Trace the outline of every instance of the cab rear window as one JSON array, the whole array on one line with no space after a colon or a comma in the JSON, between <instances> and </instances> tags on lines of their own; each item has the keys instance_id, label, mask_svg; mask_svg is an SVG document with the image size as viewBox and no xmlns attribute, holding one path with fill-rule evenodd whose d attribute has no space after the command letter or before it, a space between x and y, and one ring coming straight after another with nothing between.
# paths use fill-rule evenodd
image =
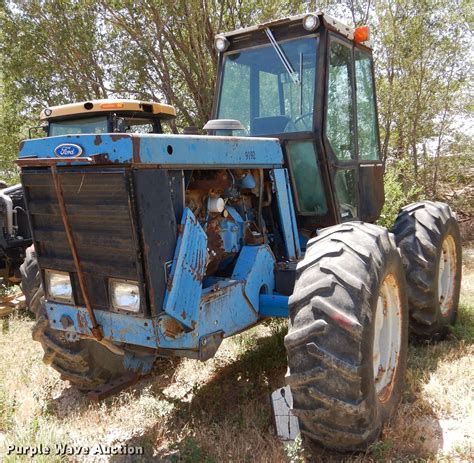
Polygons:
<instances>
[{"instance_id":1,"label":"cab rear window","mask_svg":"<svg viewBox=\"0 0 474 463\"><path fill-rule=\"evenodd\" d=\"M75 134L94 134L107 133L109 130L107 117L94 117L92 118L71 120L52 122L49 125L49 136L55 136Z\"/></svg>"}]
</instances>

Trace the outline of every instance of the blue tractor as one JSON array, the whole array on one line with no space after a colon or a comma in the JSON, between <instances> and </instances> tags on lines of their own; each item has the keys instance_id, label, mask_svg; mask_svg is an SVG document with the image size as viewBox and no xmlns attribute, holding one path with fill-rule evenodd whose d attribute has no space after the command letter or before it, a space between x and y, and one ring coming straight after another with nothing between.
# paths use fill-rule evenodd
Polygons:
<instances>
[{"instance_id":1,"label":"blue tractor","mask_svg":"<svg viewBox=\"0 0 474 463\"><path fill-rule=\"evenodd\" d=\"M304 438L341 450L360 449L375 440L401 398L406 360L408 331L425 338L442 338L455 320L459 296L461 259L458 225L448 205L425 201L402 208L392 232L376 225L384 200L372 55L367 28L351 29L324 14L307 14L218 35L215 41L220 60L212 119L204 127L208 135L162 133L162 122L176 115L171 105L130 100L99 100L46 108L41 115L48 136L22 142L18 162L33 239L21 270L25 295L37 319L33 336L44 347L44 360L79 389L100 395L150 371L160 357L186 357L204 361L215 355L222 340L272 317L286 317L290 326L285 341L288 358L287 384L291 387L296 415Z\"/></svg>"}]
</instances>

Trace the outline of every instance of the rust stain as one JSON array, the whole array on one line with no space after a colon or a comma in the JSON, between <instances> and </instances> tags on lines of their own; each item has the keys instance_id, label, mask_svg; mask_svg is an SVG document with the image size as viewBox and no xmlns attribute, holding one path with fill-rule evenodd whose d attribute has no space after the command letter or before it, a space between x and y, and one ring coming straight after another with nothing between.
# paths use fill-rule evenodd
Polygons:
<instances>
[{"instance_id":1,"label":"rust stain","mask_svg":"<svg viewBox=\"0 0 474 463\"><path fill-rule=\"evenodd\" d=\"M259 234L258 228L254 222L250 221L246 221L245 223L244 236L244 240L245 244L254 245L258 245L263 244L264 240L263 235Z\"/></svg>"},{"instance_id":2,"label":"rust stain","mask_svg":"<svg viewBox=\"0 0 474 463\"><path fill-rule=\"evenodd\" d=\"M87 322L87 317L80 312L78 312L77 315L77 320L79 329L82 331L84 330L89 331L89 328Z\"/></svg>"},{"instance_id":3,"label":"rust stain","mask_svg":"<svg viewBox=\"0 0 474 463\"><path fill-rule=\"evenodd\" d=\"M70 326L73 326L73 322L71 318L69 316L63 315L60 320L60 322L65 330L66 329Z\"/></svg>"},{"instance_id":4,"label":"rust stain","mask_svg":"<svg viewBox=\"0 0 474 463\"><path fill-rule=\"evenodd\" d=\"M94 145L98 146L102 143L102 139L101 135L96 135L95 139L94 140Z\"/></svg>"},{"instance_id":5,"label":"rust stain","mask_svg":"<svg viewBox=\"0 0 474 463\"><path fill-rule=\"evenodd\" d=\"M187 314L185 310L183 310L181 314L182 319L185 320L187 318Z\"/></svg>"},{"instance_id":6,"label":"rust stain","mask_svg":"<svg viewBox=\"0 0 474 463\"><path fill-rule=\"evenodd\" d=\"M110 136L111 140L115 142L120 140L123 139L130 138L130 135L126 134L111 134Z\"/></svg>"},{"instance_id":7,"label":"rust stain","mask_svg":"<svg viewBox=\"0 0 474 463\"><path fill-rule=\"evenodd\" d=\"M162 330L164 335L169 338L174 339L184 332L183 326L175 319L171 317L166 317L162 319L161 324Z\"/></svg>"},{"instance_id":8,"label":"rust stain","mask_svg":"<svg viewBox=\"0 0 474 463\"><path fill-rule=\"evenodd\" d=\"M219 170L217 171L211 171L206 172L204 177L193 178L189 185L189 189L207 190L206 191L213 189L224 189L228 188L232 186L232 182L226 170ZM196 173L195 176L204 175L203 173Z\"/></svg>"},{"instance_id":9,"label":"rust stain","mask_svg":"<svg viewBox=\"0 0 474 463\"><path fill-rule=\"evenodd\" d=\"M217 287L211 292L208 293L202 296L201 303L206 307L204 308L208 308L210 303L215 302L215 301L228 296L233 290L235 285L239 283L234 283L236 284L229 285L221 288Z\"/></svg>"},{"instance_id":10,"label":"rust stain","mask_svg":"<svg viewBox=\"0 0 474 463\"><path fill-rule=\"evenodd\" d=\"M220 263L223 259L225 254L224 244L222 238L220 234L220 228L219 224L217 220L213 220L208 224L207 231L208 242L207 244L209 259L206 275L211 275L217 270Z\"/></svg>"},{"instance_id":11,"label":"rust stain","mask_svg":"<svg viewBox=\"0 0 474 463\"><path fill-rule=\"evenodd\" d=\"M140 139L136 137L132 137L132 159L134 163L139 163L141 162L140 153Z\"/></svg>"}]
</instances>

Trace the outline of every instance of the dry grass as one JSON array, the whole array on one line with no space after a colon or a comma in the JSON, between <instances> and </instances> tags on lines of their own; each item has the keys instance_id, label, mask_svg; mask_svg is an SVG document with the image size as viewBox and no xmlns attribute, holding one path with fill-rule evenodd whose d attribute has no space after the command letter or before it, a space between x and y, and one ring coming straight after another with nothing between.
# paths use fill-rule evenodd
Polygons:
<instances>
[{"instance_id":1,"label":"dry grass","mask_svg":"<svg viewBox=\"0 0 474 463\"><path fill-rule=\"evenodd\" d=\"M348 461L424 460L469 461L474 457L473 418L474 352L474 257L471 249L465 266L459 323L448 340L435 345L411 345L407 381L403 401L390 426L385 429L381 439L364 454L342 455L322 449L313 450L313 455L305 454L298 443L287 448L275 438L268 395L284 383L286 363L282 339L285 327L278 323L258 327L224 342L216 357L205 363L188 360L173 363L165 361L159 365L157 374L140 382L133 390L126 391L99 404L91 403L82 395L60 380L55 372L41 363L41 347L31 340L30 332L33 321L19 313L3 321L0 337L0 461L30 461L27 457L4 455L8 444L37 446L41 444L52 447L60 443L93 447L99 442L106 445L126 444L145 447L144 461L197 462L225 462ZM34 461L84 461L83 457L37 456ZM133 461L116 457L102 457L101 461ZM85 461L100 461L99 457L88 456Z\"/></svg>"}]
</instances>

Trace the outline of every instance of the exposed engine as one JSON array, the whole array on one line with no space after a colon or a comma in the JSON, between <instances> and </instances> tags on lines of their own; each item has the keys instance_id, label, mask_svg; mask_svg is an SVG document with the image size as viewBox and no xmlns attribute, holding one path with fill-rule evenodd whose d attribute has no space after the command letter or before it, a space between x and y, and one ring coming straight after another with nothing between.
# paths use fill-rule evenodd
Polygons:
<instances>
[{"instance_id":1,"label":"exposed engine","mask_svg":"<svg viewBox=\"0 0 474 463\"><path fill-rule=\"evenodd\" d=\"M242 169L224 170L203 170L188 172L185 179L185 198L186 204L193 212L207 233L208 239L208 258L207 275L221 274L226 276L226 271L230 266L244 244L261 244L268 239L262 215L262 208L270 204L271 195L265 200L266 189L262 170L246 170Z\"/></svg>"}]
</instances>

